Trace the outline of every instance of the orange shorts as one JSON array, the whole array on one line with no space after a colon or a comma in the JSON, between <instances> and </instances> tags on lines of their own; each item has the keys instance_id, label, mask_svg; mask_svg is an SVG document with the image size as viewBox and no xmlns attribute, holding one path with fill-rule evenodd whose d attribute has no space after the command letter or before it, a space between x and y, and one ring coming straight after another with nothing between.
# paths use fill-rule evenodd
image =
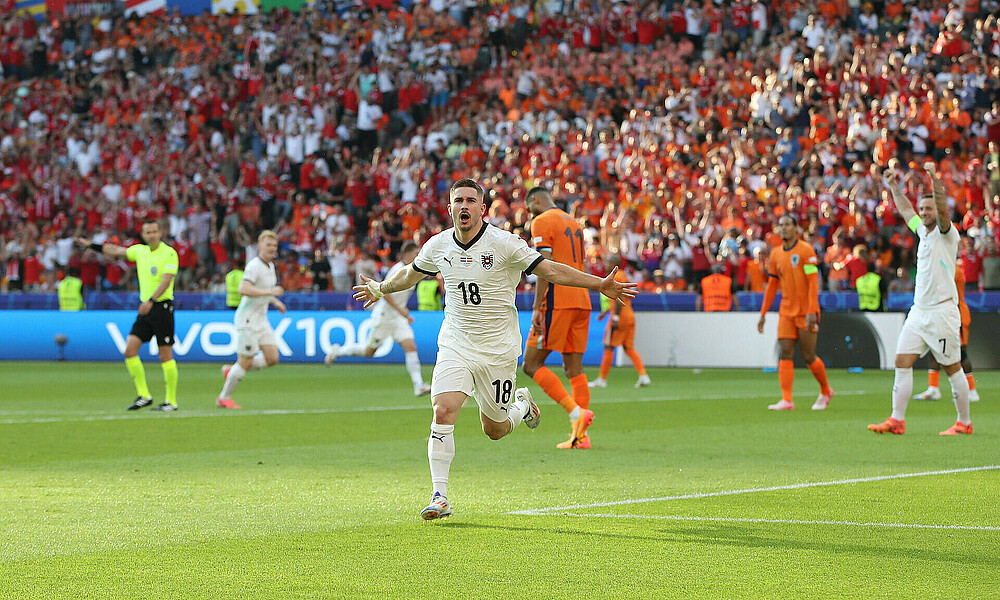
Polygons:
<instances>
[{"instance_id":1,"label":"orange shorts","mask_svg":"<svg viewBox=\"0 0 1000 600\"><path fill-rule=\"evenodd\" d=\"M555 309L551 311L543 311L543 331L537 331L532 327L525 346L534 348L562 353L582 353L586 351L591 311L586 309Z\"/></svg>"},{"instance_id":2,"label":"orange shorts","mask_svg":"<svg viewBox=\"0 0 1000 600\"><path fill-rule=\"evenodd\" d=\"M968 325L962 324L960 327L960 333L961 345L963 348L968 345L969 332Z\"/></svg>"},{"instance_id":3,"label":"orange shorts","mask_svg":"<svg viewBox=\"0 0 1000 600\"><path fill-rule=\"evenodd\" d=\"M631 348L634 346L635 328L635 321L627 323L619 323L616 327L612 328L614 324L610 322L607 324L604 336L604 345L607 347L619 347Z\"/></svg>"},{"instance_id":4,"label":"orange shorts","mask_svg":"<svg viewBox=\"0 0 1000 600\"><path fill-rule=\"evenodd\" d=\"M790 339L797 340L799 336L799 330L806 329L806 320L805 315L792 317L783 315L780 315L779 318L777 339Z\"/></svg>"}]
</instances>

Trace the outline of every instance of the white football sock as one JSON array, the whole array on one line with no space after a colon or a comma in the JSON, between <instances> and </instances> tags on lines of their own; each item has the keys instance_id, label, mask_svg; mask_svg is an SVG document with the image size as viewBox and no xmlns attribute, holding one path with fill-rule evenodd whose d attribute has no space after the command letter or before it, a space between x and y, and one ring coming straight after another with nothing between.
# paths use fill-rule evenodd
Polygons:
<instances>
[{"instance_id":1,"label":"white football sock","mask_svg":"<svg viewBox=\"0 0 1000 600\"><path fill-rule=\"evenodd\" d=\"M352 343L341 346L337 352L337 356L364 356L366 347L359 343Z\"/></svg>"},{"instance_id":2,"label":"white football sock","mask_svg":"<svg viewBox=\"0 0 1000 600\"><path fill-rule=\"evenodd\" d=\"M957 412L957 420L966 426L971 423L969 392L968 381L963 369L960 369L948 377L951 385L953 398Z\"/></svg>"},{"instance_id":3,"label":"white football sock","mask_svg":"<svg viewBox=\"0 0 1000 600\"><path fill-rule=\"evenodd\" d=\"M530 409L530 405L528 399L523 397L522 398L511 403L508 413L508 420L511 424L511 433L519 426Z\"/></svg>"},{"instance_id":4,"label":"white football sock","mask_svg":"<svg viewBox=\"0 0 1000 600\"><path fill-rule=\"evenodd\" d=\"M405 353L405 365L413 383L414 387L422 386L424 382L421 371L421 365L416 351Z\"/></svg>"},{"instance_id":5,"label":"white football sock","mask_svg":"<svg viewBox=\"0 0 1000 600\"><path fill-rule=\"evenodd\" d=\"M219 398L231 398L232 393L234 392L239 383L246 374L246 371L238 362L231 367L223 388Z\"/></svg>"},{"instance_id":6,"label":"white football sock","mask_svg":"<svg viewBox=\"0 0 1000 600\"><path fill-rule=\"evenodd\" d=\"M894 383L892 390L892 418L901 421L905 420L905 415L908 403L912 393L913 382L912 375L912 368L896 368Z\"/></svg>"},{"instance_id":7,"label":"white football sock","mask_svg":"<svg viewBox=\"0 0 1000 600\"><path fill-rule=\"evenodd\" d=\"M581 414L581 410L579 406L576 406L569 414L569 418L571 422L574 422L580 418Z\"/></svg>"},{"instance_id":8,"label":"white football sock","mask_svg":"<svg viewBox=\"0 0 1000 600\"><path fill-rule=\"evenodd\" d=\"M428 453L433 491L447 497L447 490L450 466L455 454L454 425L443 425L432 423L430 436L428 442Z\"/></svg>"},{"instance_id":9,"label":"white football sock","mask_svg":"<svg viewBox=\"0 0 1000 600\"><path fill-rule=\"evenodd\" d=\"M253 358L252 364L249 370L252 371L259 370L267 367L267 363L262 353L257 353Z\"/></svg>"}]
</instances>

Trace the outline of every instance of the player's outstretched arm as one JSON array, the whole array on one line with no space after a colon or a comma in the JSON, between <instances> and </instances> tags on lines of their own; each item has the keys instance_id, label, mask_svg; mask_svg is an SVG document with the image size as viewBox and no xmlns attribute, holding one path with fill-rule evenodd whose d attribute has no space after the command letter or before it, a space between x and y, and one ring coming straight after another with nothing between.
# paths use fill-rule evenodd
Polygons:
<instances>
[{"instance_id":1,"label":"player's outstretched arm","mask_svg":"<svg viewBox=\"0 0 1000 600\"><path fill-rule=\"evenodd\" d=\"M628 282L623 283L615 280L614 276L617 271L617 266L603 279L577 270L573 268L551 260L544 260L535 267L533 272L555 284L589 289L597 291L612 299L623 303L625 299L634 298L637 294L636 283Z\"/></svg>"},{"instance_id":2,"label":"player's outstretched arm","mask_svg":"<svg viewBox=\"0 0 1000 600\"><path fill-rule=\"evenodd\" d=\"M950 229L951 225L950 216L947 205L947 194L941 178L937 175L935 162L928 161L924 164L924 168L930 178L932 186L932 192L938 218L938 225L941 232L945 233Z\"/></svg>"},{"instance_id":3,"label":"player's outstretched arm","mask_svg":"<svg viewBox=\"0 0 1000 600\"><path fill-rule=\"evenodd\" d=\"M386 294L401 291L412 287L425 278L425 274L416 271L411 264L400 269L383 282L378 282L363 275L361 277L364 284L353 287L355 300L363 302L365 309L379 300Z\"/></svg>"}]
</instances>

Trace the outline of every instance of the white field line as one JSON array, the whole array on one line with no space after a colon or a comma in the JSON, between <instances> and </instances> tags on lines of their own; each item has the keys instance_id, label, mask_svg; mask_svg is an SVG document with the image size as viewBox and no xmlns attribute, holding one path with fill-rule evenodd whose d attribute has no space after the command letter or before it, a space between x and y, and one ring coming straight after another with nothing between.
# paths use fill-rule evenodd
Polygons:
<instances>
[{"instance_id":1,"label":"white field line","mask_svg":"<svg viewBox=\"0 0 1000 600\"><path fill-rule=\"evenodd\" d=\"M383 412L417 410L426 410L430 408L429 399L425 404L411 405L365 407L302 409L269 409L217 410L211 411L197 410L189 411L183 409L175 413L159 414L145 410L137 413L130 413L99 411L77 411L69 412L50 410L31 411L27 410L0 411L0 416L31 415L54 415L50 417L44 416L0 419L0 425L32 424L47 423L109 421L150 418L205 418L274 415L330 414L343 413ZM628 399L624 398L599 399L600 404L646 403L659 402L773 398L775 393L765 394L753 394L653 396ZM855 390L851 391L836 392L837 395L864 395L869 391ZM811 392L800 392L795 396L812 396ZM468 402L466 408L475 406L474 402Z\"/></svg>"},{"instance_id":2,"label":"white field line","mask_svg":"<svg viewBox=\"0 0 1000 600\"><path fill-rule=\"evenodd\" d=\"M670 515L663 516L612 514L566 513L545 513L574 517L640 519L711 522L765 524L822 525L897 528L958 530L989 531L1000 531L1000 527L994 526L944 525L905 523L894 523L818 520L774 519L710 517L676 516Z\"/></svg>"},{"instance_id":3,"label":"white field line","mask_svg":"<svg viewBox=\"0 0 1000 600\"><path fill-rule=\"evenodd\" d=\"M555 513L561 513L565 511L655 502L692 499L776 491L802 489L817 487L832 486L929 476L992 470L1000 469L1000 465L984 466L921 472L837 480L831 481L801 483L777 486L677 495L596 503L513 511L507 514L530 515L541 515Z\"/></svg>"}]
</instances>

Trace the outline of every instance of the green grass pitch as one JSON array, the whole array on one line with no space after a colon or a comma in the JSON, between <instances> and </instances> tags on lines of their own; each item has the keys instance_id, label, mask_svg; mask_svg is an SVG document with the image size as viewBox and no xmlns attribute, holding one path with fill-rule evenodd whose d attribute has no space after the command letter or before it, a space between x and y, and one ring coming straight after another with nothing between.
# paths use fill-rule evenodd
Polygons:
<instances>
[{"instance_id":1,"label":"green grass pitch","mask_svg":"<svg viewBox=\"0 0 1000 600\"><path fill-rule=\"evenodd\" d=\"M807 370L796 372L797 411L771 414L765 407L778 397L777 375L750 370L651 369L652 387L636 390L631 368L613 369L608 389L593 390L592 451L557 451L570 429L564 412L529 383L543 414L541 426L495 442L482 435L475 407L466 407L459 420L449 494L457 514L446 521L425 523L417 515L431 496L425 444L431 415L427 398L414 398L402 365L281 366L245 378L236 397L244 411L220 411L212 404L222 382L217 364L180 364L180 412L171 414L124 412L134 394L122 364L0 362L0 598L378 598L996 598L1000 547L1000 371L976 374L982 401L972 406L975 435L951 438L938 436L956 417L951 401L911 402L904 436L877 436L864 427L889 415L891 372L829 373L837 394L826 412L809 411L817 387ZM156 400L162 400L162 374L156 362L145 361L147 375ZM915 392L924 389L925 374L915 371Z\"/></svg>"}]
</instances>

